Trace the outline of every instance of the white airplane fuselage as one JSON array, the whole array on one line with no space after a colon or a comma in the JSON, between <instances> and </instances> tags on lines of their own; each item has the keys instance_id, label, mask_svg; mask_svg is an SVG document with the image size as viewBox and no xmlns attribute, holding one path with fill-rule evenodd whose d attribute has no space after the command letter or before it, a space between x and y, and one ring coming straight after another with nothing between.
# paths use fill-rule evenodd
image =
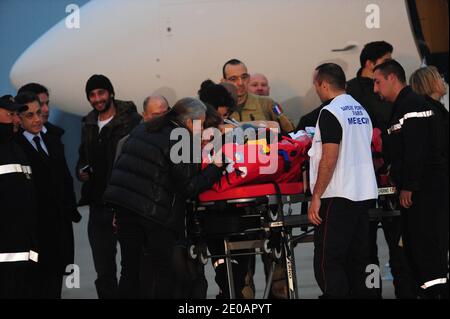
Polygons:
<instances>
[{"instance_id":1,"label":"white airplane fuselage","mask_svg":"<svg viewBox=\"0 0 450 319\"><path fill-rule=\"evenodd\" d=\"M80 29L68 29L64 19L53 27L26 50L13 66L10 76L14 86L19 87L28 82L40 82L50 89L52 104L67 112L83 115L92 109L86 98L85 83L92 74L104 74L110 78L114 86L117 99L132 100L140 106L145 97L153 93L164 94L171 104L184 96L196 96L202 81L209 78L217 82L222 78L222 65L229 59L236 58L246 63L249 72L263 72L270 80L271 96L281 104L288 115L295 120L320 104L312 85L312 75L315 67L324 62L336 62L342 66L348 79L353 78L359 68L359 55L364 43L379 40L385 40L395 46L393 56L403 64L408 75L420 66L421 62L408 17L408 9L404 0L380 0L376 2L379 9L379 28L370 23L375 12L369 10L373 1L357 0L138 0L132 1L114 0L94 0L80 8ZM354 48L342 51L332 51L350 46Z\"/></svg>"}]
</instances>

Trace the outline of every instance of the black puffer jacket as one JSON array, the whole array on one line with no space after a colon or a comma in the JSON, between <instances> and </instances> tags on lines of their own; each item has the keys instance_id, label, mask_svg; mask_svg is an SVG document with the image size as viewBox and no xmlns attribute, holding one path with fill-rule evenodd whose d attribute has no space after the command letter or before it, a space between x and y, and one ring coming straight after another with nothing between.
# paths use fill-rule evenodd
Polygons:
<instances>
[{"instance_id":1,"label":"black puffer jacket","mask_svg":"<svg viewBox=\"0 0 450 319\"><path fill-rule=\"evenodd\" d=\"M209 189L221 176L222 170L216 166L211 164L204 170L200 172L199 164L193 163L173 163L170 157L171 147L179 142L170 138L170 134L178 125L173 122L168 122L162 129L156 132L149 132L147 127L150 123L142 123L133 131L125 144L113 170L109 184L104 195L104 201L115 206L123 207L155 222L178 232L183 231L184 225L185 204L187 199L196 196L203 191ZM190 147L190 140L186 146Z\"/></svg>"},{"instance_id":2,"label":"black puffer jacket","mask_svg":"<svg viewBox=\"0 0 450 319\"><path fill-rule=\"evenodd\" d=\"M119 140L128 134L142 119L138 113L135 104L130 101L125 101L115 100L116 114L112 120L99 132L98 121L98 113L95 109L82 119L81 144L79 148L79 157L76 168L76 175L78 178L78 171L87 165L91 168L90 180L82 185L82 197L79 202L79 205L94 204L103 204L102 197L111 173L115 157L117 144Z\"/></svg>"}]
</instances>

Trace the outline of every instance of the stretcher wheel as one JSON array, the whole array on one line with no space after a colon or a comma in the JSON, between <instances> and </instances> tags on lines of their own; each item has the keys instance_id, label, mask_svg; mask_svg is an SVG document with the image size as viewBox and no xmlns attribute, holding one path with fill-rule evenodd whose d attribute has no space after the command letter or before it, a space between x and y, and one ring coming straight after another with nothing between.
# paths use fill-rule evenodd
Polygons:
<instances>
[{"instance_id":1,"label":"stretcher wheel","mask_svg":"<svg viewBox=\"0 0 450 319\"><path fill-rule=\"evenodd\" d=\"M282 256L282 248L280 247L275 247L272 251L272 257L276 260L280 260Z\"/></svg>"},{"instance_id":2,"label":"stretcher wheel","mask_svg":"<svg viewBox=\"0 0 450 319\"><path fill-rule=\"evenodd\" d=\"M270 219L270 220L274 222L278 220L278 211L277 209L274 213L271 208L270 210L269 208L268 215Z\"/></svg>"},{"instance_id":3,"label":"stretcher wheel","mask_svg":"<svg viewBox=\"0 0 450 319\"><path fill-rule=\"evenodd\" d=\"M269 239L266 239L264 242L263 249L264 253L269 254L273 251L272 250L269 246Z\"/></svg>"},{"instance_id":4,"label":"stretcher wheel","mask_svg":"<svg viewBox=\"0 0 450 319\"><path fill-rule=\"evenodd\" d=\"M189 257L194 260L198 257L197 253L196 252L196 247L195 245L191 245L189 248Z\"/></svg>"},{"instance_id":5,"label":"stretcher wheel","mask_svg":"<svg viewBox=\"0 0 450 319\"><path fill-rule=\"evenodd\" d=\"M204 265L206 265L208 261L208 259L205 255L204 252L201 252L198 257L199 261Z\"/></svg>"},{"instance_id":6,"label":"stretcher wheel","mask_svg":"<svg viewBox=\"0 0 450 319\"><path fill-rule=\"evenodd\" d=\"M203 247L204 246L199 246L191 245L188 252L189 256L192 260L197 260L203 264L204 265L206 265L208 261L206 249L202 249Z\"/></svg>"}]
</instances>

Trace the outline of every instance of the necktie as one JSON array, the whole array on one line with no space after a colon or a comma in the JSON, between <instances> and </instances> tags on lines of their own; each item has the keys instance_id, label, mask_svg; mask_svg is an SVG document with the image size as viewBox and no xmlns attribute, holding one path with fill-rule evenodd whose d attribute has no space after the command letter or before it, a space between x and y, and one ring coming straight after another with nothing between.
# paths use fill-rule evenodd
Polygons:
<instances>
[{"instance_id":1,"label":"necktie","mask_svg":"<svg viewBox=\"0 0 450 319\"><path fill-rule=\"evenodd\" d=\"M44 150L41 144L41 138L39 136L35 136L34 138L33 136L33 141L34 141L37 147L37 149L40 155L45 159L49 158L48 157L47 153Z\"/></svg>"}]
</instances>

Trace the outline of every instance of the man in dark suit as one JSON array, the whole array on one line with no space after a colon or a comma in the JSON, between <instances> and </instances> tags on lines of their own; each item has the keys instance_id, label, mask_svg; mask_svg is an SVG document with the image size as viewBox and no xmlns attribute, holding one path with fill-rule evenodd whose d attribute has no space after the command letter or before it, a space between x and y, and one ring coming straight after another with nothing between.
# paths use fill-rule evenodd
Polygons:
<instances>
[{"instance_id":1,"label":"man in dark suit","mask_svg":"<svg viewBox=\"0 0 450 319\"><path fill-rule=\"evenodd\" d=\"M28 105L28 110L20 113L21 126L23 130L16 136L17 143L21 145L30 162L34 177L35 186L37 190L38 214L38 233L40 253L39 262L34 270L33 283L34 290L33 295L38 298L61 298L62 280L67 266L74 263L74 245L72 223L81 220L77 210L72 178L68 169L64 153L64 147L59 138L50 134L42 134L43 123L40 102L35 94L27 92L18 95L16 99L17 103Z\"/></svg>"},{"instance_id":2,"label":"man in dark suit","mask_svg":"<svg viewBox=\"0 0 450 319\"><path fill-rule=\"evenodd\" d=\"M59 138L65 133L64 129L48 121L50 113L50 106L49 108L50 101L49 96L49 92L47 88L41 84L37 83L29 83L22 86L18 91L18 95L25 92L29 92L33 93L37 96L41 106L42 119L43 123L42 133L46 134L50 134Z\"/></svg>"}]
</instances>

